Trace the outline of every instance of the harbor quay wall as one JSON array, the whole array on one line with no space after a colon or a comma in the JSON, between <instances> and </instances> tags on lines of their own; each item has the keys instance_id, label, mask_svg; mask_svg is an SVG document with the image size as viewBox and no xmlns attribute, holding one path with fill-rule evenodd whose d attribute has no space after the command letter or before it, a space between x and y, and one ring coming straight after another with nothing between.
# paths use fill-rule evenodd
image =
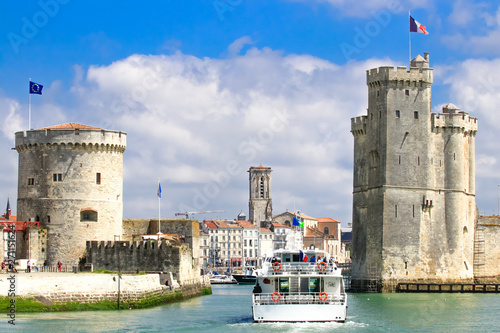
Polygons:
<instances>
[{"instance_id":1,"label":"harbor quay wall","mask_svg":"<svg viewBox=\"0 0 500 333\"><path fill-rule=\"evenodd\" d=\"M86 303L104 301L118 301L118 274L94 274L90 273L84 274L66 274L62 273L46 275L42 273L15 275L15 289L16 297L34 298L47 305L75 302ZM145 275L122 275L120 281L120 301L133 303L175 294L181 292L183 298L203 295L203 288L210 288L210 282L208 277L201 277L187 281L185 286L170 287L160 284L160 274L147 274ZM1 274L0 279L0 296L6 297L11 287L11 280L8 280L9 274Z\"/></svg>"},{"instance_id":2,"label":"harbor quay wall","mask_svg":"<svg viewBox=\"0 0 500 333\"><path fill-rule=\"evenodd\" d=\"M156 241L148 240L146 241L121 241L109 242L87 241L87 263L92 264L94 270L104 270L128 272L147 271L164 272L168 272L172 273L174 279L180 283L194 279L200 276L196 265L197 261L193 256L192 250L187 246L183 245L177 246L168 244L170 243L164 240L159 243Z\"/></svg>"},{"instance_id":3,"label":"harbor quay wall","mask_svg":"<svg viewBox=\"0 0 500 333\"><path fill-rule=\"evenodd\" d=\"M494 216L483 216L479 217L478 224L479 229L478 231L483 233L483 237L481 237L477 240L479 248L481 246L480 242L484 240L484 259L479 261L484 267L479 266L477 279L481 281L487 282L500 283L500 239L500 216L496 215Z\"/></svg>"}]
</instances>

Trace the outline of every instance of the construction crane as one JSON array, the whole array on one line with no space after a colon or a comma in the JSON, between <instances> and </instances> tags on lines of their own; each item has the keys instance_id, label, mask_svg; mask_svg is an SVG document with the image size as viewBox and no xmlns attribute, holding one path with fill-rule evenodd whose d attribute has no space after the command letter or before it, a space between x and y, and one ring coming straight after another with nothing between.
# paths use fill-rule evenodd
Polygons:
<instances>
[{"instance_id":1,"label":"construction crane","mask_svg":"<svg viewBox=\"0 0 500 333\"><path fill-rule=\"evenodd\" d=\"M175 213L175 216L185 216L186 219L190 218L189 217L189 215L200 214L217 213L221 212L225 212L225 210L216 210L212 211L205 211L189 212L179 213Z\"/></svg>"}]
</instances>

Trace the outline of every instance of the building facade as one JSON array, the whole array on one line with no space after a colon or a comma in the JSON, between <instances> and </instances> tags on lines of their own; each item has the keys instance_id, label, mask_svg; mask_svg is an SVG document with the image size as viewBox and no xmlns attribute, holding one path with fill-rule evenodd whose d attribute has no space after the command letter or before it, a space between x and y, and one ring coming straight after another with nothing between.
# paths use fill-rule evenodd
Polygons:
<instances>
[{"instance_id":1,"label":"building facade","mask_svg":"<svg viewBox=\"0 0 500 333\"><path fill-rule=\"evenodd\" d=\"M55 126L15 133L15 148L19 155L18 192L17 210L19 221L39 221L41 230L46 234L46 244L39 244L41 249L36 260L53 265L60 261L64 264L75 264L86 254L86 241L119 240L122 234L123 190L123 154L126 148L126 133L106 130L94 127L73 123L69 123ZM17 254L21 258L27 258L31 252L25 245L20 247L24 253ZM27 240L23 240L23 244L32 244Z\"/></svg>"},{"instance_id":2,"label":"building facade","mask_svg":"<svg viewBox=\"0 0 500 333\"><path fill-rule=\"evenodd\" d=\"M429 66L429 56L426 52L425 57L417 56L411 63L409 71L404 67L380 67L367 71L368 107L366 115L351 119L351 132L354 137L353 222L353 249L352 284L361 284L373 276L381 282L379 287L384 288L391 279L421 280L440 282L460 280L464 281L473 279L474 224L476 216L474 173L475 136L477 131L477 120L451 104L444 106L442 114L431 113L431 88L433 81L433 70Z\"/></svg>"}]
</instances>

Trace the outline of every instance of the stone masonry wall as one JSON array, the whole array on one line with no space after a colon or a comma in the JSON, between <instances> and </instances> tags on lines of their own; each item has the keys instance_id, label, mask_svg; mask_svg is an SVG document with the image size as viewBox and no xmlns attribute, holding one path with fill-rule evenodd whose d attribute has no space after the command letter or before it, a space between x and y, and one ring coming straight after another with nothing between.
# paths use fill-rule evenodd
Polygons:
<instances>
[{"instance_id":1,"label":"stone masonry wall","mask_svg":"<svg viewBox=\"0 0 500 333\"><path fill-rule=\"evenodd\" d=\"M117 271L120 269L125 272L147 271L172 272L174 279L180 282L190 280L199 277L199 271L195 265L198 261L193 256L191 249L186 246L175 246L169 245L166 241L162 241L158 247L157 241L127 241L107 242L87 241L87 263L92 263L94 269L99 269Z\"/></svg>"},{"instance_id":2,"label":"stone masonry wall","mask_svg":"<svg viewBox=\"0 0 500 333\"><path fill-rule=\"evenodd\" d=\"M34 297L38 299L42 297L45 302L54 304L75 301L83 303L102 301L102 300L117 301L118 293L118 274L83 274L52 276L44 276L42 280L37 274L16 276L16 297ZM180 290L185 298L202 294L202 288L210 288L210 282L204 277L200 277L183 286L172 289L160 284L159 274L150 274L146 275L122 275L120 282L120 299L125 302L136 302L146 299L164 295L173 294ZM0 281L0 296L7 296L10 284L9 280L3 277Z\"/></svg>"},{"instance_id":3,"label":"stone masonry wall","mask_svg":"<svg viewBox=\"0 0 500 333\"><path fill-rule=\"evenodd\" d=\"M478 225L484 227L483 231L484 233L484 261L483 259L484 268L481 275L488 279L495 279L495 283L500 283L500 216L481 216L478 221Z\"/></svg>"},{"instance_id":4,"label":"stone masonry wall","mask_svg":"<svg viewBox=\"0 0 500 333\"><path fill-rule=\"evenodd\" d=\"M200 266L199 262L200 254L200 235L199 222L195 220L183 219L161 219L160 222L161 233L166 234L176 234L184 237L185 243L190 249L192 253L193 261L190 265L192 266L192 270L196 272L200 272ZM158 219L123 219L123 239L131 241L133 240L133 235L144 234L154 235L158 233ZM185 266L181 269L184 270Z\"/></svg>"}]
</instances>

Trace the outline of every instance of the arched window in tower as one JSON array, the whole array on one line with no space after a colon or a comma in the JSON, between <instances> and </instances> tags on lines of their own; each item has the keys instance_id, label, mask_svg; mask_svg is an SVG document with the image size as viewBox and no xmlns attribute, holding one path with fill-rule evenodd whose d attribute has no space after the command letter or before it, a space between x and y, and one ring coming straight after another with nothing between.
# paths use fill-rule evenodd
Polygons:
<instances>
[{"instance_id":1,"label":"arched window in tower","mask_svg":"<svg viewBox=\"0 0 500 333\"><path fill-rule=\"evenodd\" d=\"M259 184L260 192L260 197L263 198L264 198L264 177L261 177L260 180L260 186Z\"/></svg>"},{"instance_id":2,"label":"arched window in tower","mask_svg":"<svg viewBox=\"0 0 500 333\"><path fill-rule=\"evenodd\" d=\"M97 222L98 220L98 213L96 210L89 208L85 208L81 210L80 214L80 218L81 222Z\"/></svg>"},{"instance_id":3,"label":"arched window in tower","mask_svg":"<svg viewBox=\"0 0 500 333\"><path fill-rule=\"evenodd\" d=\"M329 228L328 227L324 227L323 233L327 235L329 235Z\"/></svg>"}]
</instances>

